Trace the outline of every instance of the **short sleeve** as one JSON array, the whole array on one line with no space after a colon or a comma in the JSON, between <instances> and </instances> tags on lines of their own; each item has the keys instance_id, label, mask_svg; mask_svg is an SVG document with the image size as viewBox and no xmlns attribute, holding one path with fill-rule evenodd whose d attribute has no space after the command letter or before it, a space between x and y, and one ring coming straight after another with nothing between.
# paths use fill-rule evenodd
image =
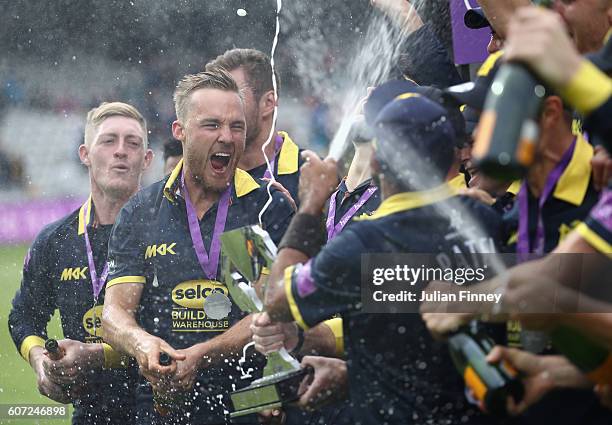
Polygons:
<instances>
[{"instance_id":1,"label":"short sleeve","mask_svg":"<svg viewBox=\"0 0 612 425\"><path fill-rule=\"evenodd\" d=\"M109 268L109 273L108 282L106 286L107 289L117 284L128 283L146 283L145 243L143 237L146 233L146 225L144 215L141 207L136 196L129 201L121 210L113 227L109 243L109 252L108 256Z\"/></svg>"},{"instance_id":2,"label":"short sleeve","mask_svg":"<svg viewBox=\"0 0 612 425\"><path fill-rule=\"evenodd\" d=\"M346 229L321 250L318 255L303 265L291 266L285 270L285 289L288 302L295 321L302 327L306 329L313 326L334 316L356 310L361 302L361 253L365 251L362 241L351 229Z\"/></svg>"}]
</instances>

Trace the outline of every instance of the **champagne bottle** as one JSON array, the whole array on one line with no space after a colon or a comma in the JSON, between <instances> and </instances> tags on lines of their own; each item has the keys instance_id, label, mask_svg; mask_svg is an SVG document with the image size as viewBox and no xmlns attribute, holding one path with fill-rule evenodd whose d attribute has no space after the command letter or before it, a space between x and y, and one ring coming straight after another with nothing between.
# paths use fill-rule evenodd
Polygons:
<instances>
[{"instance_id":1,"label":"champagne bottle","mask_svg":"<svg viewBox=\"0 0 612 425\"><path fill-rule=\"evenodd\" d=\"M61 359L64 355L64 351L60 348L58 343L57 340L53 339L47 339L45 342L45 349L46 349L48 353L48 357L52 360L57 361Z\"/></svg>"},{"instance_id":2,"label":"champagne bottle","mask_svg":"<svg viewBox=\"0 0 612 425\"><path fill-rule=\"evenodd\" d=\"M537 141L539 136L538 115L548 90L524 64L514 63L504 63L500 68L489 89L479 124L479 129L473 152L476 164L483 173L501 180L514 180L522 177L524 169L530 166L534 159ZM540 0L533 3L549 8L553 2L549 0Z\"/></svg>"},{"instance_id":3,"label":"champagne bottle","mask_svg":"<svg viewBox=\"0 0 612 425\"><path fill-rule=\"evenodd\" d=\"M164 394L160 394L154 391L153 396L154 410L161 416L167 416L170 412L173 406L173 402L172 398L168 395ZM170 366L172 359L168 354L164 352L159 352L159 364L162 366Z\"/></svg>"},{"instance_id":4,"label":"champagne bottle","mask_svg":"<svg viewBox=\"0 0 612 425\"><path fill-rule=\"evenodd\" d=\"M58 361L62 359L65 355L65 351L60 347L56 339L47 339L45 342L45 348L47 352L48 358L54 361ZM63 384L62 387L69 395L73 385Z\"/></svg>"},{"instance_id":5,"label":"champagne bottle","mask_svg":"<svg viewBox=\"0 0 612 425\"><path fill-rule=\"evenodd\" d=\"M506 397L512 397L518 404L524 395L524 387L517 374L509 365L503 362L499 364L491 364L487 362L486 357L495 344L489 337L480 332L475 332L463 327L448 339L450 353L456 368L463 377L467 387L472 391L473 395L480 403L480 407L490 414L497 416L506 416Z\"/></svg>"},{"instance_id":6,"label":"champagne bottle","mask_svg":"<svg viewBox=\"0 0 612 425\"><path fill-rule=\"evenodd\" d=\"M593 383L600 384L612 384L612 355L606 347L595 342L577 330L565 326L561 326L552 331L551 335L553 347L564 355L586 375Z\"/></svg>"}]
</instances>

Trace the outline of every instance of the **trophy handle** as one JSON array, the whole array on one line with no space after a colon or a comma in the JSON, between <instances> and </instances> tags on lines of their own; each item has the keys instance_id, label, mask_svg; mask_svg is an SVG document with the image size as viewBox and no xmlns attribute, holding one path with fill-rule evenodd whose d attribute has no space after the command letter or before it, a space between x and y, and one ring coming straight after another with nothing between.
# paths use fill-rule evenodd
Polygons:
<instances>
[{"instance_id":1,"label":"trophy handle","mask_svg":"<svg viewBox=\"0 0 612 425\"><path fill-rule=\"evenodd\" d=\"M279 373L295 371L300 369L300 364L294 357L290 355L288 351L284 347L279 350L272 352L266 354L267 359L267 363L264 369L263 375L267 376Z\"/></svg>"}]
</instances>

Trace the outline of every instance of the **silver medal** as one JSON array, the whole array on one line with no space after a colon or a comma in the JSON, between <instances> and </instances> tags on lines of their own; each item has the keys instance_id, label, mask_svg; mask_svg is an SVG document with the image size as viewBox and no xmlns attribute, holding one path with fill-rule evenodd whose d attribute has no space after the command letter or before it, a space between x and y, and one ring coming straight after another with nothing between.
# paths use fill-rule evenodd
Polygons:
<instances>
[{"instance_id":1,"label":"silver medal","mask_svg":"<svg viewBox=\"0 0 612 425\"><path fill-rule=\"evenodd\" d=\"M205 313L208 318L216 320L220 320L226 318L229 314L231 310L232 304L230 300L226 295L221 292L214 292L205 299L203 308Z\"/></svg>"}]
</instances>

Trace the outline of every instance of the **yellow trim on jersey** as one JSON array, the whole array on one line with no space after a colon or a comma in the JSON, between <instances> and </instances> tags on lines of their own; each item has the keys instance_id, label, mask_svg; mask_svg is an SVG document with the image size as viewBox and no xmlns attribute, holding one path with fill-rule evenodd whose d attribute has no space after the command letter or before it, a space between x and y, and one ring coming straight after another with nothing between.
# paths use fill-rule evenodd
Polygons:
<instances>
[{"instance_id":1,"label":"yellow trim on jersey","mask_svg":"<svg viewBox=\"0 0 612 425\"><path fill-rule=\"evenodd\" d=\"M237 197L241 197L261 187L260 186L249 173L241 169L237 168L235 172L234 179L234 184Z\"/></svg>"},{"instance_id":2,"label":"yellow trim on jersey","mask_svg":"<svg viewBox=\"0 0 612 425\"><path fill-rule=\"evenodd\" d=\"M79 211L78 218L78 235L84 234L85 228L90 223L92 214L93 214L92 207L92 200L91 194L81 207ZM84 213L87 206L88 216L84 218Z\"/></svg>"},{"instance_id":3,"label":"yellow trim on jersey","mask_svg":"<svg viewBox=\"0 0 612 425\"><path fill-rule=\"evenodd\" d=\"M243 196L260 187L260 185L244 170L237 168L234 175L234 185L237 197ZM167 181L163 189L164 196L171 202L175 202L176 185L181 173L183 165L183 158L177 164Z\"/></svg>"},{"instance_id":4,"label":"yellow trim on jersey","mask_svg":"<svg viewBox=\"0 0 612 425\"><path fill-rule=\"evenodd\" d=\"M479 69L477 73L477 77L483 77L488 76L491 71L499 59L503 54L502 50L494 53L488 56L488 58L483 63Z\"/></svg>"},{"instance_id":5,"label":"yellow trim on jersey","mask_svg":"<svg viewBox=\"0 0 612 425\"><path fill-rule=\"evenodd\" d=\"M512 183L508 188L506 191L516 196L520 190L522 183L522 181L520 180L516 180L512 182Z\"/></svg>"},{"instance_id":6,"label":"yellow trim on jersey","mask_svg":"<svg viewBox=\"0 0 612 425\"><path fill-rule=\"evenodd\" d=\"M335 339L336 354L339 358L344 356L344 350L343 327L343 322L342 318L333 318L322 322L327 325L333 334Z\"/></svg>"},{"instance_id":7,"label":"yellow trim on jersey","mask_svg":"<svg viewBox=\"0 0 612 425\"><path fill-rule=\"evenodd\" d=\"M612 94L612 80L592 63L583 59L579 69L566 86L560 90L562 97L578 110L581 114L586 115L596 109L609 99Z\"/></svg>"},{"instance_id":8,"label":"yellow trim on jersey","mask_svg":"<svg viewBox=\"0 0 612 425\"><path fill-rule=\"evenodd\" d=\"M394 100L403 100L411 98L419 97L423 97L418 93L409 92L401 94L394 98Z\"/></svg>"},{"instance_id":9,"label":"yellow trim on jersey","mask_svg":"<svg viewBox=\"0 0 612 425\"><path fill-rule=\"evenodd\" d=\"M375 220L393 214L430 205L454 196L454 193L448 184L443 184L433 189L417 192L405 192L396 194L384 200L377 210L373 214L369 216L355 218L354 220Z\"/></svg>"},{"instance_id":10,"label":"yellow trim on jersey","mask_svg":"<svg viewBox=\"0 0 612 425\"><path fill-rule=\"evenodd\" d=\"M459 174L448 181L447 183L453 191L457 191L461 189L467 189L467 185L465 181L465 177L463 173L459 173Z\"/></svg>"},{"instance_id":11,"label":"yellow trim on jersey","mask_svg":"<svg viewBox=\"0 0 612 425\"><path fill-rule=\"evenodd\" d=\"M305 330L309 329L309 326L305 322L298 307L293 295L292 290L292 276L295 266L290 266L285 269L284 274L284 283L286 298L290 308L291 313L294 319L299 326Z\"/></svg>"},{"instance_id":12,"label":"yellow trim on jersey","mask_svg":"<svg viewBox=\"0 0 612 425\"><path fill-rule=\"evenodd\" d=\"M119 352L114 350L110 345L106 343L102 343L104 355L104 368L109 369L114 369L127 368L128 362L129 357Z\"/></svg>"},{"instance_id":13,"label":"yellow trim on jersey","mask_svg":"<svg viewBox=\"0 0 612 425\"><path fill-rule=\"evenodd\" d=\"M575 230L581 236L586 240L586 242L598 251L611 257L612 257L612 245L605 240L599 235L591 229L584 223L580 223Z\"/></svg>"},{"instance_id":14,"label":"yellow trim on jersey","mask_svg":"<svg viewBox=\"0 0 612 425\"><path fill-rule=\"evenodd\" d=\"M175 192L173 187L177 181L179 177L182 170L183 164L183 158L181 158L171 173L163 189L163 193L166 198L171 202L175 203Z\"/></svg>"},{"instance_id":15,"label":"yellow trim on jersey","mask_svg":"<svg viewBox=\"0 0 612 425\"><path fill-rule=\"evenodd\" d=\"M23 358L29 363L29 355L32 348L36 346L39 346L44 348L45 344L45 340L38 336L34 335L30 335L25 338L22 343L20 349L20 353Z\"/></svg>"},{"instance_id":16,"label":"yellow trim on jersey","mask_svg":"<svg viewBox=\"0 0 612 425\"><path fill-rule=\"evenodd\" d=\"M283 137L284 141L279 154L278 160L277 175L283 175L292 174L298 172L299 168L299 148L290 137L287 132L279 131L278 134Z\"/></svg>"},{"instance_id":17,"label":"yellow trim on jersey","mask_svg":"<svg viewBox=\"0 0 612 425\"><path fill-rule=\"evenodd\" d=\"M123 276L113 279L106 284L106 289L118 284L134 283L139 284L145 284L147 279L143 276Z\"/></svg>"},{"instance_id":18,"label":"yellow trim on jersey","mask_svg":"<svg viewBox=\"0 0 612 425\"><path fill-rule=\"evenodd\" d=\"M578 134L576 144L571 160L559 179L553 194L554 197L577 206L581 205L587 192L592 172L591 164L591 160L593 156L593 148L584 138L582 134Z\"/></svg>"}]
</instances>

